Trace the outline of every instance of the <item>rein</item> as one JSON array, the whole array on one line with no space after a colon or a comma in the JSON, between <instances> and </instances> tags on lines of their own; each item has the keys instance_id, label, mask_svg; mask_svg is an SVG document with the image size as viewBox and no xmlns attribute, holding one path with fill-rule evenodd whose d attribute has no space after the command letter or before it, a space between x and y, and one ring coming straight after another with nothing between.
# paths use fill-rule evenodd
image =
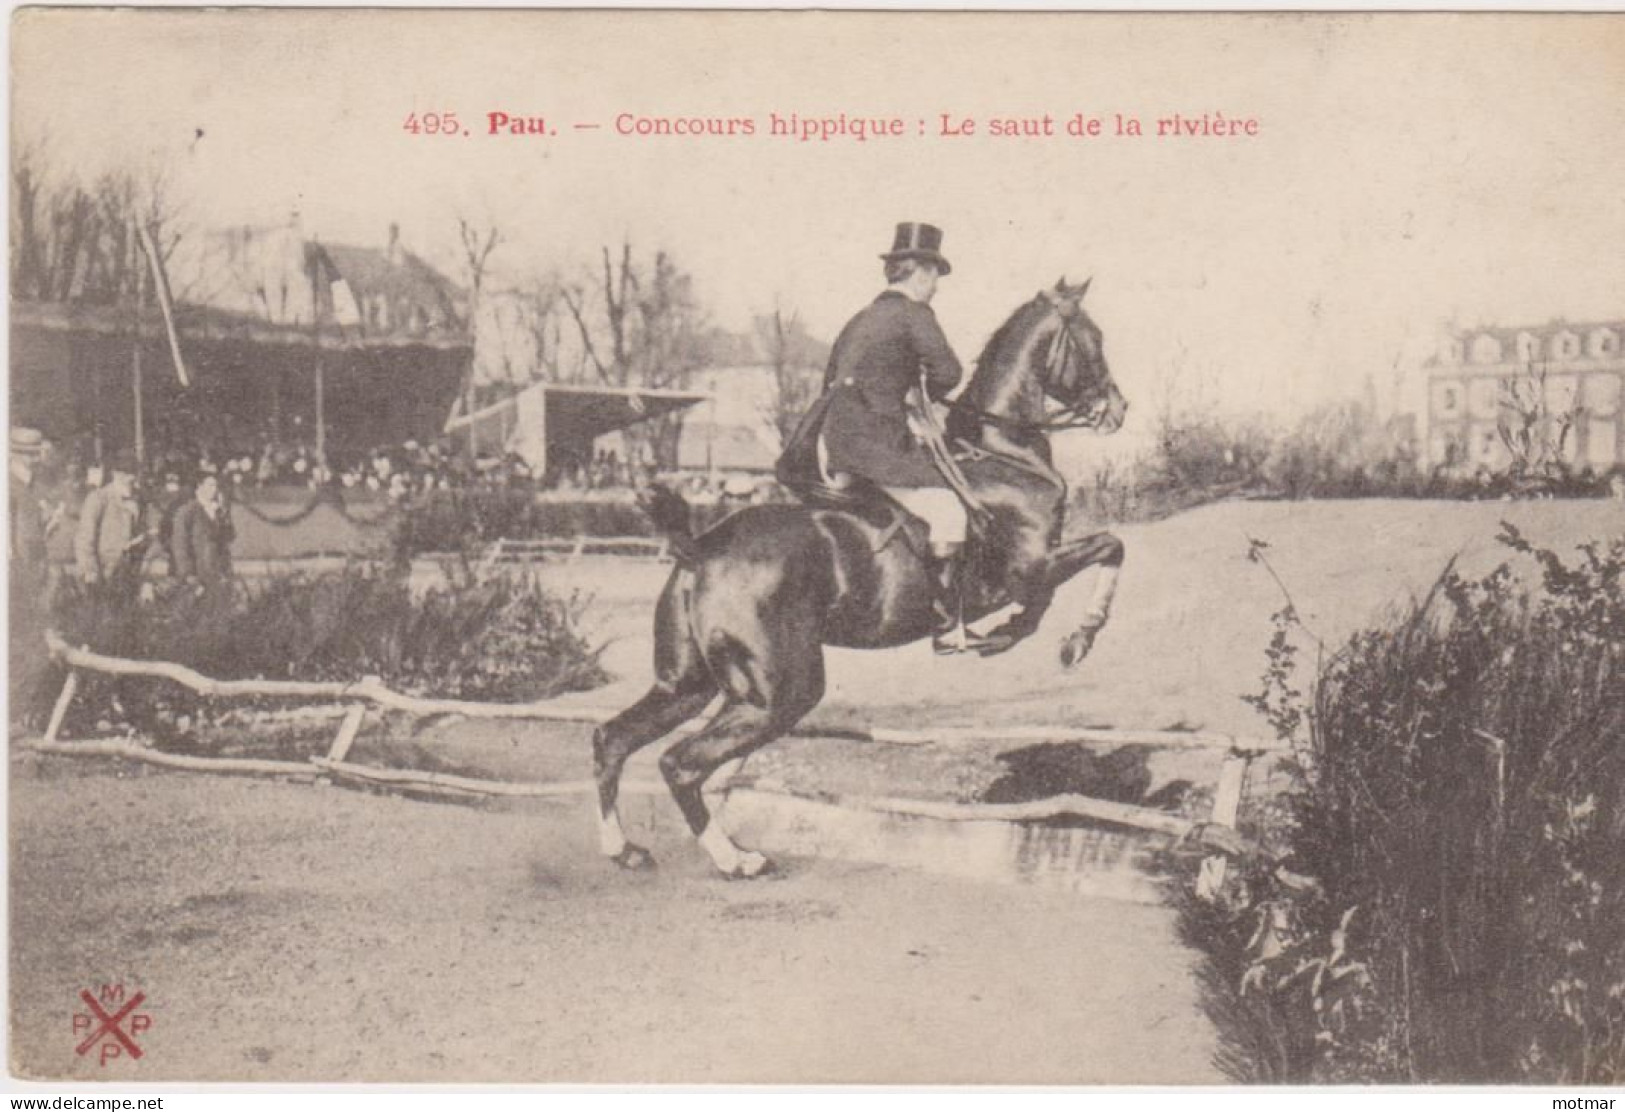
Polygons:
<instances>
[{"instance_id":1,"label":"rein","mask_svg":"<svg viewBox=\"0 0 1625 1112\"><path fill-rule=\"evenodd\" d=\"M990 512L975 493L946 442L946 435L931 406L923 374L921 380L914 390L915 407L924 432L922 439L939 473L965 505L974 528L983 530L991 519Z\"/></svg>"},{"instance_id":2,"label":"rein","mask_svg":"<svg viewBox=\"0 0 1625 1112\"><path fill-rule=\"evenodd\" d=\"M1103 412L1085 412L1076 402L1047 413L1046 419L1035 421L1019 419L990 412L969 404L962 397L948 404L950 409L970 414L982 421L1020 432L1049 432L1096 427L1102 418ZM1043 294L1062 321L1050 344L1045 363L1048 380L1052 382L1078 354L1078 345L1070 325L1072 314L1065 311L1061 301L1047 291ZM1091 402L1091 411L1098 408Z\"/></svg>"}]
</instances>

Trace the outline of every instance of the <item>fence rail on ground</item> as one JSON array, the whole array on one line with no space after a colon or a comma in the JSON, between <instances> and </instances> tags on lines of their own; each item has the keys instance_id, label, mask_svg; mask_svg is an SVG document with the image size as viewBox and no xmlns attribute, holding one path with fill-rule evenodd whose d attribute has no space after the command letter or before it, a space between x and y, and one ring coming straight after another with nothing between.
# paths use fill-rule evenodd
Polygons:
<instances>
[{"instance_id":1,"label":"fence rail on ground","mask_svg":"<svg viewBox=\"0 0 1625 1112\"><path fill-rule=\"evenodd\" d=\"M617 555L665 562L670 560L668 539L662 538L631 536L595 536L580 535L573 537L517 539L499 538L489 543L478 561L482 570L490 570L508 564L527 564L558 559L573 561L589 555Z\"/></svg>"},{"instance_id":2,"label":"fence rail on ground","mask_svg":"<svg viewBox=\"0 0 1625 1112\"><path fill-rule=\"evenodd\" d=\"M370 706L415 715L602 724L618 710L578 703L548 702L505 704L427 698L392 691L375 676L351 682L214 679L178 663L117 658L67 644L55 630L46 632L47 648L69 668L43 738L32 747L42 753L81 756L112 756L180 769L309 778L327 775L420 790L516 797L553 797L594 793L594 782L516 783L414 770L368 767L347 760ZM1250 767L1257 758L1289 749L1281 742L1209 733L1081 727L990 727L911 730L855 730L791 735L914 745L972 735L983 740L1074 742L1225 750L1210 816L1206 822L1163 811L1074 794L1018 803L962 803L845 795L836 802L848 808L951 822L1027 823L1078 817L1161 835L1218 852L1204 860L1197 891L1211 897L1224 882L1227 856L1270 855L1235 829ZM168 753L127 741L109 740L64 741L60 734L83 672L164 680L216 699L258 697L326 701L328 705L306 716L340 720L327 754L300 761L204 757ZM628 785L630 792L665 792L663 785ZM674 732L677 737L704 727L692 724ZM750 790L757 796L770 793L759 784ZM1277 870L1290 884L1304 881Z\"/></svg>"}]
</instances>

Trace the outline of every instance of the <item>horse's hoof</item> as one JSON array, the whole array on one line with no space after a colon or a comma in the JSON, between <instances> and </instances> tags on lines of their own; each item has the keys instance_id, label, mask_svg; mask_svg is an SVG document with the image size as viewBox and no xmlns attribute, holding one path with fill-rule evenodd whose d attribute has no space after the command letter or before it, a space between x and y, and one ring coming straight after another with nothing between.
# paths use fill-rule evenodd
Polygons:
<instances>
[{"instance_id":1,"label":"horse's hoof","mask_svg":"<svg viewBox=\"0 0 1625 1112\"><path fill-rule=\"evenodd\" d=\"M741 851L738 862L733 870L723 874L729 880L765 878L778 872L775 863L761 854L753 851Z\"/></svg>"},{"instance_id":2,"label":"horse's hoof","mask_svg":"<svg viewBox=\"0 0 1625 1112\"><path fill-rule=\"evenodd\" d=\"M629 871L647 871L655 869L655 861L651 853L643 847L628 843L619 853L609 859L621 869Z\"/></svg>"},{"instance_id":3,"label":"horse's hoof","mask_svg":"<svg viewBox=\"0 0 1625 1112\"><path fill-rule=\"evenodd\" d=\"M995 632L979 639L972 647L982 657L988 657L1001 654L1011 649L1020 639L1014 636Z\"/></svg>"},{"instance_id":4,"label":"horse's hoof","mask_svg":"<svg viewBox=\"0 0 1625 1112\"><path fill-rule=\"evenodd\" d=\"M1062 641L1059 654L1060 663L1063 669L1071 670L1082 662L1092 648L1098 629L1082 629L1072 633Z\"/></svg>"}]
</instances>

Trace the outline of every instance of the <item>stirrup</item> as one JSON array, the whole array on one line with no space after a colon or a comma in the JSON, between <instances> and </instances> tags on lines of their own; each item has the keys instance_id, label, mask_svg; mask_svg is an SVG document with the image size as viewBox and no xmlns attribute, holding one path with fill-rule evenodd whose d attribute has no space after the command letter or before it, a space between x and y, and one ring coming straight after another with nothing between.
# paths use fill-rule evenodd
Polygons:
<instances>
[{"instance_id":1,"label":"stirrup","mask_svg":"<svg viewBox=\"0 0 1625 1112\"><path fill-rule=\"evenodd\" d=\"M952 629L935 633L932 642L934 653L942 656L973 652L984 656L1009 648L1015 641L1006 634L979 634L964 624L958 624Z\"/></svg>"},{"instance_id":2,"label":"stirrup","mask_svg":"<svg viewBox=\"0 0 1625 1112\"><path fill-rule=\"evenodd\" d=\"M941 656L960 654L971 650L971 636L967 627L961 623L957 623L951 628L934 633L932 640L933 652Z\"/></svg>"}]
</instances>

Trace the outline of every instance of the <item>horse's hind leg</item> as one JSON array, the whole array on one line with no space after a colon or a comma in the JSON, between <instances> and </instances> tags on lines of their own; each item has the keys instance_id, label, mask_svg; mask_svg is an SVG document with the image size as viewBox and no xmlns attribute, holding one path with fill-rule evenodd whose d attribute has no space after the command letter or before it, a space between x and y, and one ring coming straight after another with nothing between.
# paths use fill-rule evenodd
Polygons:
<instances>
[{"instance_id":1,"label":"horse's hind leg","mask_svg":"<svg viewBox=\"0 0 1625 1112\"><path fill-rule=\"evenodd\" d=\"M703 797L703 787L711 775L730 760L741 759L790 730L822 698L824 687L822 652L815 645L790 669L791 675L779 675L766 694L766 709L733 697L701 732L671 747L660 759L661 769L685 819L720 871L731 877L752 877L761 874L770 864L762 854L741 850L726 835L710 813Z\"/></svg>"},{"instance_id":2,"label":"horse's hind leg","mask_svg":"<svg viewBox=\"0 0 1625 1112\"><path fill-rule=\"evenodd\" d=\"M719 690L691 637L687 615L691 581L681 571L668 585L657 606L655 644L657 683L638 701L595 731L592 744L599 806L599 839L602 852L624 868L647 868L654 862L647 850L626 841L618 814L619 784L626 762L633 754L701 713Z\"/></svg>"},{"instance_id":3,"label":"horse's hind leg","mask_svg":"<svg viewBox=\"0 0 1625 1112\"><path fill-rule=\"evenodd\" d=\"M596 731L593 738L593 754L598 797L598 829L601 852L623 868L637 869L652 866L653 858L645 848L627 842L617 810L620 781L626 762L633 754L702 712L715 696L714 688L704 687L686 692L678 692L656 685L635 703Z\"/></svg>"}]
</instances>

